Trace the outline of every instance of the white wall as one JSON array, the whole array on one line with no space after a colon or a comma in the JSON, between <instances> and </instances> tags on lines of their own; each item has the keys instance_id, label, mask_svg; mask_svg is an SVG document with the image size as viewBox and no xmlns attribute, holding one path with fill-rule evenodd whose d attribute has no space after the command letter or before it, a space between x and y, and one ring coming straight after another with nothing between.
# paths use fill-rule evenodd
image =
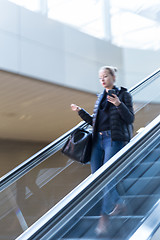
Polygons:
<instances>
[{"instance_id":1,"label":"white wall","mask_svg":"<svg viewBox=\"0 0 160 240\"><path fill-rule=\"evenodd\" d=\"M4 0L1 0L0 15L0 68L3 69L30 76L44 80L92 92L97 92L102 90L98 78L98 70L101 65L116 65L119 69L119 75L122 75L122 70L123 66L122 59L122 49L114 46L102 40L95 38L77 30L67 25L48 19L40 14L28 10ZM121 85L124 79L119 77L117 84Z\"/></svg>"},{"instance_id":2,"label":"white wall","mask_svg":"<svg viewBox=\"0 0 160 240\"><path fill-rule=\"evenodd\" d=\"M130 87L149 74L153 71L157 69L160 61L160 52L136 50L124 49L112 45L108 42L92 37L69 26L49 19L37 13L33 12L4 0L0 0L0 68L6 70L12 71L21 74L60 84L71 87L93 92L100 92L102 88L99 83L98 76L98 70L101 65L113 65L118 67L119 71L117 85L121 85Z\"/></svg>"},{"instance_id":3,"label":"white wall","mask_svg":"<svg viewBox=\"0 0 160 240\"><path fill-rule=\"evenodd\" d=\"M160 51L145 50L127 49L123 49L123 58L125 77L125 82L127 87L129 88L140 81L145 77L146 77L156 70L160 68Z\"/></svg>"}]
</instances>

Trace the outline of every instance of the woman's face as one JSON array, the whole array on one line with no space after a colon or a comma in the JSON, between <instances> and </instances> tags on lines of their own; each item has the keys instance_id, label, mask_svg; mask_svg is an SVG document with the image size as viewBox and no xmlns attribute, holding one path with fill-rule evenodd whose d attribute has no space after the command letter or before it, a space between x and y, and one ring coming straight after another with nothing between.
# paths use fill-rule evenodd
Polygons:
<instances>
[{"instance_id":1,"label":"woman's face","mask_svg":"<svg viewBox=\"0 0 160 240\"><path fill-rule=\"evenodd\" d=\"M101 70L99 73L99 78L100 82L104 88L109 88L113 87L115 80L115 76L112 76L109 71L105 69L106 70Z\"/></svg>"}]
</instances>

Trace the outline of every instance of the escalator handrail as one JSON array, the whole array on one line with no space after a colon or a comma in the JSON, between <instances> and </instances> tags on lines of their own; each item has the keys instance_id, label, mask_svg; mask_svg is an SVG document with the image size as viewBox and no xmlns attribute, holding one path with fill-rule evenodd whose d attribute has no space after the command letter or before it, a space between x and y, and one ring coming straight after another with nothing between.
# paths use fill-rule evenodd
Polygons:
<instances>
[{"instance_id":1,"label":"escalator handrail","mask_svg":"<svg viewBox=\"0 0 160 240\"><path fill-rule=\"evenodd\" d=\"M129 89L129 92L133 92L143 85L150 82L150 81L155 80L152 78L156 77L156 74L157 76L160 72L160 68L158 69L151 74L147 77L142 80L135 85Z\"/></svg>"},{"instance_id":2,"label":"escalator handrail","mask_svg":"<svg viewBox=\"0 0 160 240\"><path fill-rule=\"evenodd\" d=\"M81 122L61 136L52 142L42 149L36 153L19 165L0 178L0 191L4 190L11 182L12 179L12 183L25 174L33 168L52 155L57 152L57 146L66 140L73 131L79 127L85 128L88 124L83 121L81 121ZM27 170L24 170L25 169Z\"/></svg>"},{"instance_id":3,"label":"escalator handrail","mask_svg":"<svg viewBox=\"0 0 160 240\"><path fill-rule=\"evenodd\" d=\"M61 136L51 143L26 160L22 163L6 174L0 178L0 191L4 190L7 187L21 177L43 161L55 153L56 153L57 149L56 146L65 141L74 130L79 127L86 127L89 125L83 121L81 121L81 122ZM154 76L155 77L160 73L160 69L157 70L130 89L129 90L130 93L134 92L134 91L147 82L152 81Z\"/></svg>"},{"instance_id":4,"label":"escalator handrail","mask_svg":"<svg viewBox=\"0 0 160 240\"><path fill-rule=\"evenodd\" d=\"M160 115L145 127L143 131L138 134L125 146L106 163L93 174L91 174L68 194L54 206L44 215L39 219L15 240L24 240L22 239L29 240L34 239L34 237L41 233L41 231L46 233L45 228L49 226L52 221L55 221L55 226L60 222L59 228L66 224L62 220L70 213L70 209L75 210L71 209L72 205L76 208L74 204L78 205L82 201L77 202L78 197L84 198L82 196L88 196L95 188L100 182L104 188L104 175L108 177L115 171L114 164L118 162L120 167L122 165L119 160L123 157L125 161L135 147L137 148L137 144L142 142L145 137L150 139L149 135L158 127L159 129L160 121ZM113 179L113 178L105 181L109 181ZM58 228L57 229L58 232Z\"/></svg>"}]
</instances>

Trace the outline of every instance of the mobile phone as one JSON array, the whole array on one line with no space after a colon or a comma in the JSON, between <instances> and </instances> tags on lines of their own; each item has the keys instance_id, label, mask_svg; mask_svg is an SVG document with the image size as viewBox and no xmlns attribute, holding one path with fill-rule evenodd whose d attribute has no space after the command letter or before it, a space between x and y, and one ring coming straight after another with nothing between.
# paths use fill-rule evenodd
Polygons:
<instances>
[{"instance_id":1,"label":"mobile phone","mask_svg":"<svg viewBox=\"0 0 160 240\"><path fill-rule=\"evenodd\" d=\"M112 90L108 90L108 95L112 97L115 97L111 94L116 94L116 93L115 89L110 89Z\"/></svg>"}]
</instances>

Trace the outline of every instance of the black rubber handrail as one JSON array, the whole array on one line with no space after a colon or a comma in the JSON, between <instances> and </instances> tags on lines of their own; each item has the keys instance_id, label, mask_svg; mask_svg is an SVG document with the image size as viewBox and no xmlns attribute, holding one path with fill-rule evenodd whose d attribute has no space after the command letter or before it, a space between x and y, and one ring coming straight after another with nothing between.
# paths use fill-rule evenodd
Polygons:
<instances>
[{"instance_id":1,"label":"black rubber handrail","mask_svg":"<svg viewBox=\"0 0 160 240\"><path fill-rule=\"evenodd\" d=\"M155 78L153 77L156 77L159 73L160 75L160 69L157 69L157 70L147 77L145 78L141 81L135 85L131 88L130 87L129 92L133 93L131 92L133 92L140 87L145 84L151 82L149 81L153 81Z\"/></svg>"},{"instance_id":2,"label":"black rubber handrail","mask_svg":"<svg viewBox=\"0 0 160 240\"><path fill-rule=\"evenodd\" d=\"M79 127L84 128L88 126L90 124L88 124L83 121L80 122L80 123L75 126L75 127L68 131L64 134L35 154L22 163L12 170L0 178L0 191L4 190L7 187L15 181L21 177L32 169L39 164L51 156L58 151L62 147L64 143L72 132L77 128ZM129 90L130 93L134 92L134 91L148 82L153 81L156 76L160 74L160 69L159 69L153 73L149 76L141 81Z\"/></svg>"},{"instance_id":3,"label":"black rubber handrail","mask_svg":"<svg viewBox=\"0 0 160 240\"><path fill-rule=\"evenodd\" d=\"M0 178L0 192L3 190L15 181L28 172L42 162L54 154L59 150L60 150L66 140L74 130L80 127L84 128L88 126L88 124L83 121L82 121L73 128L62 135L54 141L52 142L41 150L39 151L35 154L22 163L12 170Z\"/></svg>"}]
</instances>

